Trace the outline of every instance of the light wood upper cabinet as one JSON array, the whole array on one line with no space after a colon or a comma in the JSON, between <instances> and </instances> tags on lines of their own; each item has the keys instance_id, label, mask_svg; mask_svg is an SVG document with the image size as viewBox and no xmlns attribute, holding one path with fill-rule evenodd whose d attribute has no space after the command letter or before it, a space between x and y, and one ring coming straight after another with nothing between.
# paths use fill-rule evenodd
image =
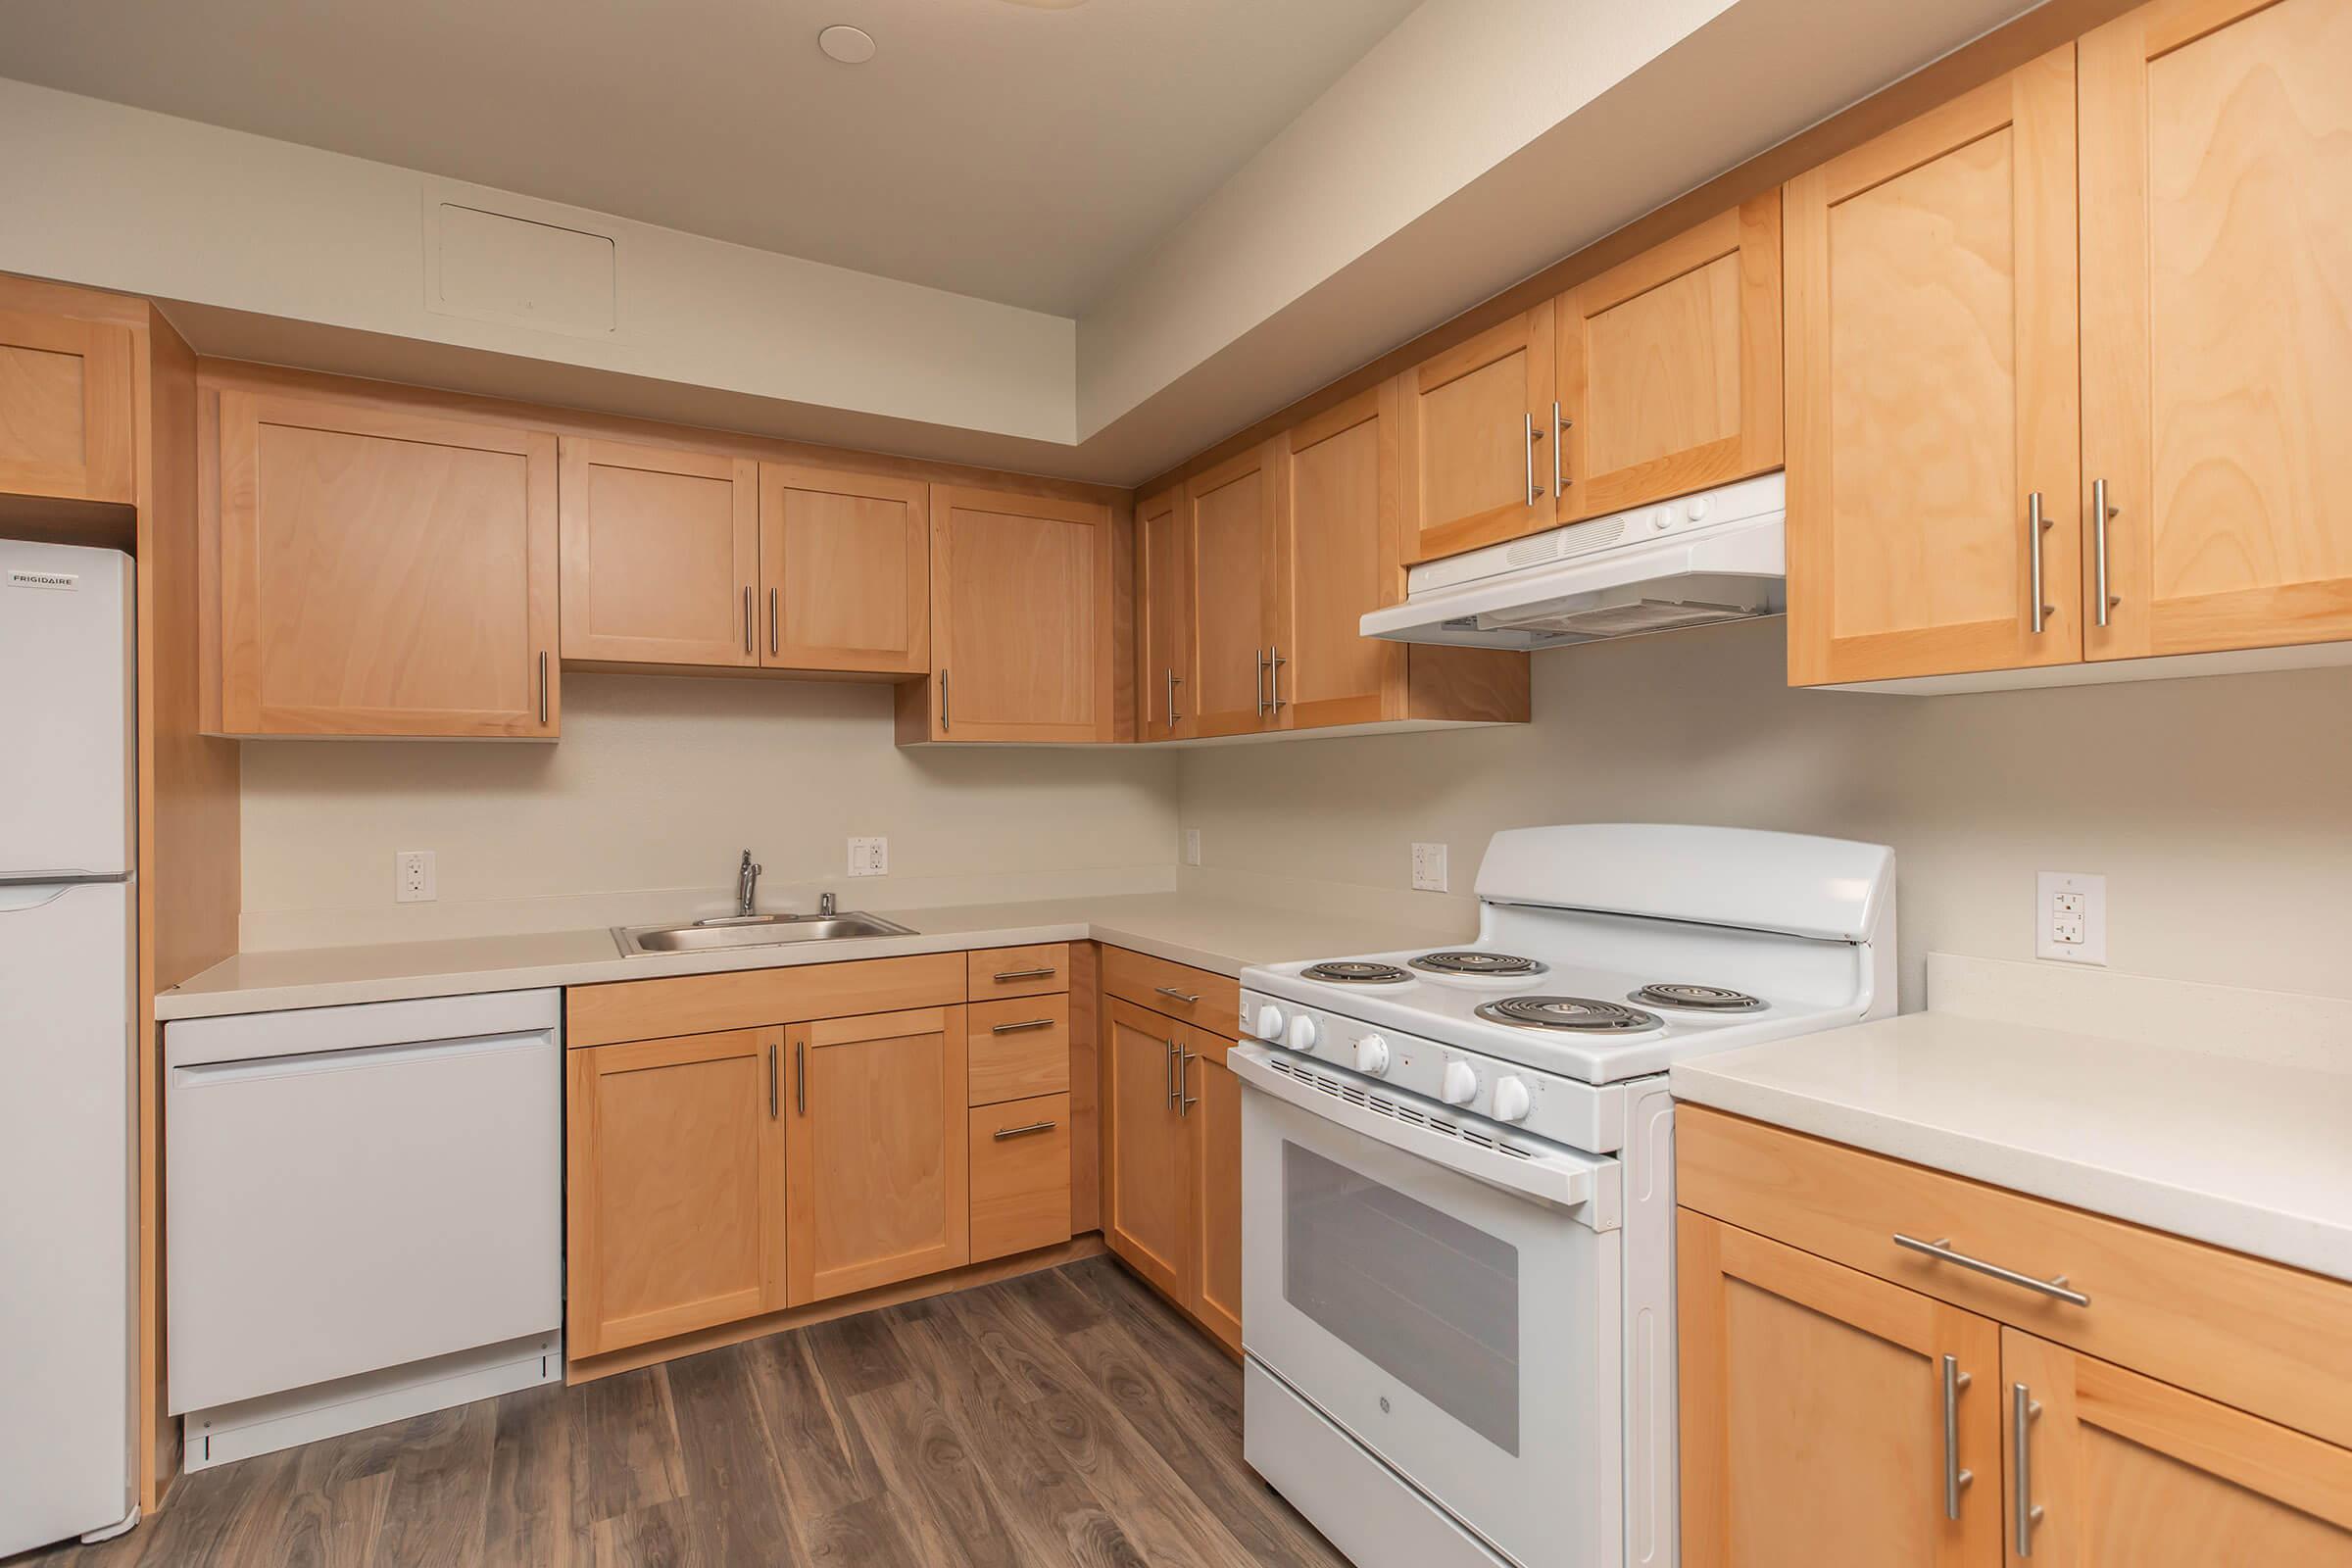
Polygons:
<instances>
[{"instance_id":1,"label":"light wood upper cabinet","mask_svg":"<svg viewBox=\"0 0 2352 1568\"><path fill-rule=\"evenodd\" d=\"M234 735L556 736L560 717L557 667L557 439L552 434L343 403L223 389L219 395L219 689L206 727Z\"/></svg>"},{"instance_id":2,"label":"light wood upper cabinet","mask_svg":"<svg viewBox=\"0 0 2352 1568\"><path fill-rule=\"evenodd\" d=\"M2295 1564L2302 1568L2343 1568L2352 1563L2352 1452L2011 1328L2001 1332L2006 1559L2015 1568L2216 1568L2220 1564ZM2025 1451L2018 1450L2014 1400L2026 1404ZM2020 1526L2015 1489L2023 1484L2028 1517Z\"/></svg>"},{"instance_id":3,"label":"light wood upper cabinet","mask_svg":"<svg viewBox=\"0 0 2352 1568\"><path fill-rule=\"evenodd\" d=\"M955 1005L788 1025L791 1084L787 1150L791 1301L797 1305L962 1265L969 1257L967 1062L963 1007Z\"/></svg>"},{"instance_id":4,"label":"light wood upper cabinet","mask_svg":"<svg viewBox=\"0 0 2352 1568\"><path fill-rule=\"evenodd\" d=\"M1181 1301L1186 1288L1191 1230L1190 1211L1191 1138L1189 1124L1180 1113L1176 1073L1185 1026L1122 1000L1106 1003L1102 1068L1104 1081L1103 1224L1107 1245L1161 1293Z\"/></svg>"},{"instance_id":5,"label":"light wood upper cabinet","mask_svg":"<svg viewBox=\"0 0 2352 1568\"><path fill-rule=\"evenodd\" d=\"M1276 437L1189 480L1185 492L1195 618L1192 733L1210 737L1268 728L1277 713L1268 693L1277 632L1274 621L1282 441Z\"/></svg>"},{"instance_id":6,"label":"light wood upper cabinet","mask_svg":"<svg viewBox=\"0 0 2352 1568\"><path fill-rule=\"evenodd\" d=\"M0 310L0 494L128 505L134 501L134 444L132 399L133 333L125 326L14 310Z\"/></svg>"},{"instance_id":7,"label":"light wood upper cabinet","mask_svg":"<svg viewBox=\"0 0 2352 1568\"><path fill-rule=\"evenodd\" d=\"M2084 590L2086 655L2097 660L2352 639L2352 230L2342 220L2351 206L2352 10L2334 0L2160 0L2089 33L2080 42L2082 275L2083 515L2089 525ZM2106 481L2108 625L2098 626L2098 541L2089 485Z\"/></svg>"},{"instance_id":8,"label":"light wood upper cabinet","mask_svg":"<svg viewBox=\"0 0 2352 1568\"><path fill-rule=\"evenodd\" d=\"M1777 190L1744 204L1576 286L1556 303L1558 436L1545 456L1559 521L1599 514L1769 471L1783 461L1782 270L1781 198Z\"/></svg>"},{"instance_id":9,"label":"light wood upper cabinet","mask_svg":"<svg viewBox=\"0 0 2352 1568\"><path fill-rule=\"evenodd\" d=\"M2080 435L2077 342L2074 48L2067 46L1792 180L1786 189L1789 681L1801 685L2047 664L2079 660L2083 644L2078 605Z\"/></svg>"},{"instance_id":10,"label":"light wood upper cabinet","mask_svg":"<svg viewBox=\"0 0 2352 1568\"><path fill-rule=\"evenodd\" d=\"M1845 1565L1849 1568L1998 1568L2002 1561L2000 1329L1993 1322L1685 1209L1678 1217L1682 1560L1692 1568L1771 1563ZM1960 1470L1972 1474L1966 1486L1951 1486Z\"/></svg>"},{"instance_id":11,"label":"light wood upper cabinet","mask_svg":"<svg viewBox=\"0 0 2352 1568\"><path fill-rule=\"evenodd\" d=\"M1108 741L1113 739L1112 594L1113 563L1112 516L1107 505L940 484L932 490L931 583L932 678L900 688L899 741Z\"/></svg>"},{"instance_id":12,"label":"light wood upper cabinet","mask_svg":"<svg viewBox=\"0 0 2352 1568\"><path fill-rule=\"evenodd\" d=\"M1275 720L1290 729L1369 722L1404 715L1407 646L1360 635L1360 616L1397 599L1401 591L1398 384L1392 379L1295 427L1277 442L1280 493L1277 499L1276 608L1270 631L1280 681Z\"/></svg>"},{"instance_id":13,"label":"light wood upper cabinet","mask_svg":"<svg viewBox=\"0 0 2352 1568\"><path fill-rule=\"evenodd\" d=\"M1180 485L1142 502L1137 509L1139 579L1136 639L1139 651L1138 680L1144 717L1141 738L1148 741L1185 737L1195 732L1191 655L1194 609L1185 493Z\"/></svg>"},{"instance_id":14,"label":"light wood upper cabinet","mask_svg":"<svg viewBox=\"0 0 2352 1568\"><path fill-rule=\"evenodd\" d=\"M1422 363L1399 377L1405 559L1422 562L1510 538L1549 525L1555 514L1550 489L1550 422L1554 384L1554 306L1547 301Z\"/></svg>"},{"instance_id":15,"label":"light wood upper cabinet","mask_svg":"<svg viewBox=\"0 0 2352 1568\"><path fill-rule=\"evenodd\" d=\"M769 462L760 467L760 663L772 668L920 675L929 664L930 487L926 482Z\"/></svg>"},{"instance_id":16,"label":"light wood upper cabinet","mask_svg":"<svg viewBox=\"0 0 2352 1568\"><path fill-rule=\"evenodd\" d=\"M576 1049L567 1052L566 1349L576 1359L783 1308L787 1304L784 1126L779 1091L781 1030L762 1028Z\"/></svg>"},{"instance_id":17,"label":"light wood upper cabinet","mask_svg":"<svg viewBox=\"0 0 2352 1568\"><path fill-rule=\"evenodd\" d=\"M1182 1108L1191 1129L1191 1219L1186 1300L1196 1318L1238 1355L1242 1347L1241 1087L1223 1058L1232 1042L1203 1030L1190 1028L1183 1043L1186 1103Z\"/></svg>"},{"instance_id":18,"label":"light wood upper cabinet","mask_svg":"<svg viewBox=\"0 0 2352 1568\"><path fill-rule=\"evenodd\" d=\"M563 654L567 660L744 667L756 664L754 597L760 574L759 466L750 460L568 436L562 443Z\"/></svg>"}]
</instances>

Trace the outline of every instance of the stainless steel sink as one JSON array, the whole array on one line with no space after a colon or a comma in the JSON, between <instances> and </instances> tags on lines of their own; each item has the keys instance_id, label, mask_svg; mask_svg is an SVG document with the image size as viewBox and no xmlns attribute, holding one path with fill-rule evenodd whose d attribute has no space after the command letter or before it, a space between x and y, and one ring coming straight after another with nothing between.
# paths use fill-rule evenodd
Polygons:
<instances>
[{"instance_id":1,"label":"stainless steel sink","mask_svg":"<svg viewBox=\"0 0 2352 1568\"><path fill-rule=\"evenodd\" d=\"M835 914L779 914L714 918L691 923L612 928L623 957L674 953L729 950L742 948L915 934L910 928L863 911L847 911Z\"/></svg>"}]
</instances>

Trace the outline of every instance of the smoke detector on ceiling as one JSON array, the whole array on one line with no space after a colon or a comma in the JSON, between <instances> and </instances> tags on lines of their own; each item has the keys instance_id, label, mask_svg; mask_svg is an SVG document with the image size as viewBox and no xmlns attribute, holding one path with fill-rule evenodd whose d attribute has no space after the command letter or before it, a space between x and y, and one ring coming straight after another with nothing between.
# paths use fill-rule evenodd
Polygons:
<instances>
[{"instance_id":1,"label":"smoke detector on ceiling","mask_svg":"<svg viewBox=\"0 0 2352 1568\"><path fill-rule=\"evenodd\" d=\"M876 44L871 35L862 29L850 24L833 24L822 28L817 36L819 47L826 56L840 63L856 65L869 61L876 53Z\"/></svg>"}]
</instances>

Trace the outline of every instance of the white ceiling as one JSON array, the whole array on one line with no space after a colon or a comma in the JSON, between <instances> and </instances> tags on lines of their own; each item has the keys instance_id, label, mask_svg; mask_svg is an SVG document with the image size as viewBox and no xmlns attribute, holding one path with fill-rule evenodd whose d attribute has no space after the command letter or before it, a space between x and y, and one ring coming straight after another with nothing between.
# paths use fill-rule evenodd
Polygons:
<instances>
[{"instance_id":1,"label":"white ceiling","mask_svg":"<svg viewBox=\"0 0 2352 1568\"><path fill-rule=\"evenodd\" d=\"M1412 0L1102 0L1059 11L991 0L10 0L0 7L1 75L1059 316L1076 316L1415 7ZM844 67L818 52L816 31L834 22L863 26L879 44L870 64Z\"/></svg>"}]
</instances>

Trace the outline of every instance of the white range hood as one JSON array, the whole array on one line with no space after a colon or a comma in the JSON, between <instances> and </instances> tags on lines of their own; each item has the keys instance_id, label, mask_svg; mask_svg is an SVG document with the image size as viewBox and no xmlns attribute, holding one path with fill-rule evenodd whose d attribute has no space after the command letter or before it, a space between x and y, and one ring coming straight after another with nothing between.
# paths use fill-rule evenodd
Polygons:
<instances>
[{"instance_id":1,"label":"white range hood","mask_svg":"<svg viewBox=\"0 0 2352 1568\"><path fill-rule=\"evenodd\" d=\"M1532 649L1780 613L1786 609L1785 481L1778 471L1683 498L1591 519L1410 568L1406 601L1363 615L1362 635L1405 642Z\"/></svg>"}]
</instances>

